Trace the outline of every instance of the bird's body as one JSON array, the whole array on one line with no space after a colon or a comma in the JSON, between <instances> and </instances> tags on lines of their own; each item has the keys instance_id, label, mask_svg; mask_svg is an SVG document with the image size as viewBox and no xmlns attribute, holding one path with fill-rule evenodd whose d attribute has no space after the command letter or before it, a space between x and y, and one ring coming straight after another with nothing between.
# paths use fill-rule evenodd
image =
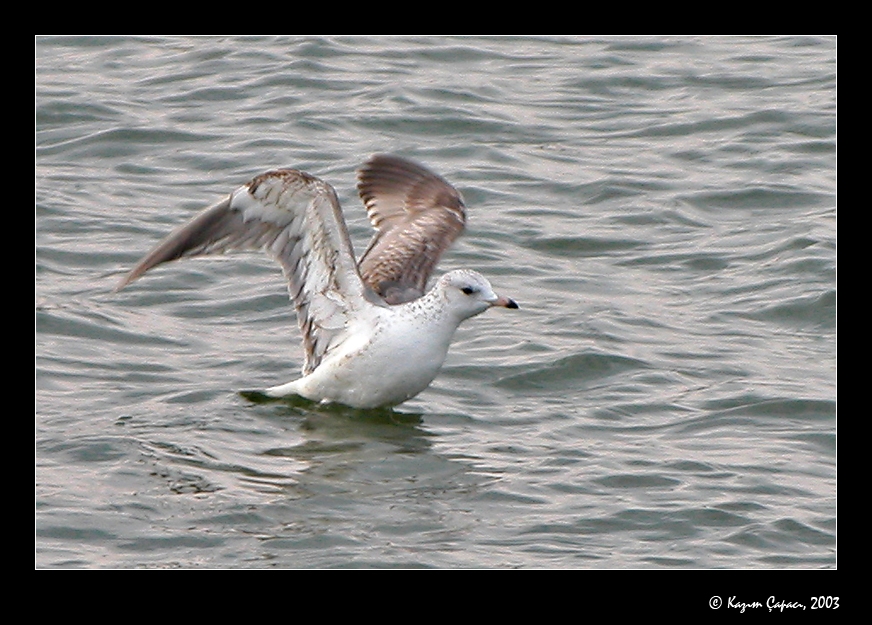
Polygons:
<instances>
[{"instance_id":1,"label":"bird's body","mask_svg":"<svg viewBox=\"0 0 872 625\"><path fill-rule=\"evenodd\" d=\"M263 391L271 397L298 395L315 401L339 403L361 409L397 405L423 391L439 372L456 328L464 320L494 305L517 309L515 301L497 296L485 278L472 270L456 270L443 275L427 293L423 293L428 279L442 252L465 227L465 208L459 193L444 180L415 163L394 156L380 155L369 160L359 174L359 190L377 234L357 264L336 194L330 185L299 170L285 169L261 174L166 238L127 275L117 288L122 288L156 265L183 257L222 252L231 249L263 249L281 263L297 313L306 354L302 378Z\"/></svg>"}]
</instances>

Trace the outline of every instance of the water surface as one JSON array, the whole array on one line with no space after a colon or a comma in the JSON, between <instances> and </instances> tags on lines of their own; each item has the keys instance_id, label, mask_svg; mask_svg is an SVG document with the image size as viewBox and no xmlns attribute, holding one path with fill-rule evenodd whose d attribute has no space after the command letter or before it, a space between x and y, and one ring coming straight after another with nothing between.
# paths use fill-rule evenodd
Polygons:
<instances>
[{"instance_id":1,"label":"water surface","mask_svg":"<svg viewBox=\"0 0 872 625\"><path fill-rule=\"evenodd\" d=\"M35 566L40 567L834 568L836 563L836 47L834 38L194 38L49 37L35 40ZM354 188L354 171L368 155L383 150L420 160L457 185L469 205L469 227L438 268L474 267L522 306L519 311L492 310L461 327L442 373L429 390L392 412L362 413L293 403L253 403L237 391L280 384L298 375L303 350L280 271L265 256L246 254L166 265L116 295L110 291L122 273L176 225L265 169L294 165L335 185L359 252L371 233Z\"/></svg>"}]
</instances>

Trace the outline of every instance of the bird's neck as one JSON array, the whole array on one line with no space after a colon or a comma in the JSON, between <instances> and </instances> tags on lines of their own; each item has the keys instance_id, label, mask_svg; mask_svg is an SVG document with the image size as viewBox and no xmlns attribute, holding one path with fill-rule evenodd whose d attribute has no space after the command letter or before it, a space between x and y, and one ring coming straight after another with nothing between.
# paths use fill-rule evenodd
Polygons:
<instances>
[{"instance_id":1,"label":"bird's neck","mask_svg":"<svg viewBox=\"0 0 872 625\"><path fill-rule=\"evenodd\" d=\"M416 300L400 305L407 310L429 327L440 326L453 331L463 321L452 308L443 289L437 284L422 296Z\"/></svg>"}]
</instances>

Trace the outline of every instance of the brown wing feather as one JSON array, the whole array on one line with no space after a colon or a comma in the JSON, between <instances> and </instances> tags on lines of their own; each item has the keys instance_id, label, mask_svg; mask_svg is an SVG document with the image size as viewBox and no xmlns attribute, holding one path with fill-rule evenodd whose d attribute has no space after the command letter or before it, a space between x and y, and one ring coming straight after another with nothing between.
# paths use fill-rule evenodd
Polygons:
<instances>
[{"instance_id":1,"label":"brown wing feather","mask_svg":"<svg viewBox=\"0 0 872 625\"><path fill-rule=\"evenodd\" d=\"M441 177L414 162L396 156L375 155L360 169L358 176L358 191L365 205L371 222L377 233L358 264L363 281L391 304L407 302L423 295L428 280L445 249L460 235L466 225L465 205L459 192Z\"/></svg>"},{"instance_id":2,"label":"brown wing feather","mask_svg":"<svg viewBox=\"0 0 872 625\"><path fill-rule=\"evenodd\" d=\"M296 309L306 351L305 374L314 370L332 347L342 342L349 330L350 321L363 307L385 304L373 296L360 278L354 259L353 250L334 190L330 185L303 172L286 169L264 173L235 191L228 198L209 208L170 235L138 263L116 288L122 288L155 266L180 258L219 253L235 249L263 249L280 263L288 280L288 288Z\"/></svg>"}]
</instances>

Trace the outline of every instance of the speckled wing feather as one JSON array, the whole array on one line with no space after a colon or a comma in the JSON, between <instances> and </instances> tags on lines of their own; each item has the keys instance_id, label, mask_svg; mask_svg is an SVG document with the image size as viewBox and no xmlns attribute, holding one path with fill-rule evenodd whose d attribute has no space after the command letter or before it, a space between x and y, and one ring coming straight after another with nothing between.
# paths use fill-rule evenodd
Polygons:
<instances>
[{"instance_id":1,"label":"speckled wing feather","mask_svg":"<svg viewBox=\"0 0 872 625\"><path fill-rule=\"evenodd\" d=\"M289 283L289 292L296 309L306 352L303 374L312 372L334 345L341 343L356 312L367 306L385 304L362 281L354 260L353 249L335 192L329 184L298 170L284 169L264 173L235 191L225 200L209 208L168 237L138 263L116 288L122 288L155 266L179 258L218 253L234 249L263 249L279 262Z\"/></svg>"},{"instance_id":2,"label":"speckled wing feather","mask_svg":"<svg viewBox=\"0 0 872 625\"><path fill-rule=\"evenodd\" d=\"M441 177L413 162L391 155L375 155L358 172L358 191L365 205L371 222L377 233L359 263L360 273L366 283L390 304L407 302L422 296L429 278L444 251L464 229L466 217L464 204L460 193Z\"/></svg>"}]
</instances>

